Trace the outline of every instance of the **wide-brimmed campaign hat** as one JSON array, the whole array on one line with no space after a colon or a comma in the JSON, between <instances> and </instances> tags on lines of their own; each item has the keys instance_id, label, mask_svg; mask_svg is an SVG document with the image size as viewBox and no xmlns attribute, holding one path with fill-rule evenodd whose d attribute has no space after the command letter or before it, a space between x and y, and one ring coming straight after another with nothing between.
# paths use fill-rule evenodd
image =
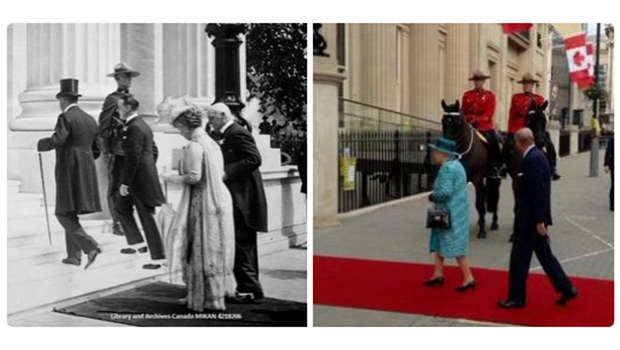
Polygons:
<instances>
[{"instance_id":1,"label":"wide-brimmed campaign hat","mask_svg":"<svg viewBox=\"0 0 620 350\"><path fill-rule=\"evenodd\" d=\"M477 80L481 80L479 79L485 80L490 78L491 77L485 74L480 70L476 70L468 80L470 81Z\"/></svg>"},{"instance_id":2,"label":"wide-brimmed campaign hat","mask_svg":"<svg viewBox=\"0 0 620 350\"><path fill-rule=\"evenodd\" d=\"M106 75L109 77L113 77L117 75L124 74L130 74L132 78L133 77L136 77L140 75L140 72L133 70L133 68L127 64L123 62L120 62L114 66L114 72Z\"/></svg>"},{"instance_id":3,"label":"wide-brimmed campaign hat","mask_svg":"<svg viewBox=\"0 0 620 350\"><path fill-rule=\"evenodd\" d=\"M452 140L445 138L442 137L438 138L435 144L430 144L426 145L431 149L445 153L451 155L456 156L460 155L456 152L456 142Z\"/></svg>"},{"instance_id":4,"label":"wide-brimmed campaign hat","mask_svg":"<svg viewBox=\"0 0 620 350\"><path fill-rule=\"evenodd\" d=\"M524 83L533 83L538 84L539 82L539 80L535 79L531 73L525 73L520 81L518 81L516 82L521 84Z\"/></svg>"},{"instance_id":5,"label":"wide-brimmed campaign hat","mask_svg":"<svg viewBox=\"0 0 620 350\"><path fill-rule=\"evenodd\" d=\"M76 79L64 79L60 80L60 92L58 92L56 96L57 100L59 97L66 96L79 97L83 96L78 93L78 87L79 81Z\"/></svg>"}]
</instances>

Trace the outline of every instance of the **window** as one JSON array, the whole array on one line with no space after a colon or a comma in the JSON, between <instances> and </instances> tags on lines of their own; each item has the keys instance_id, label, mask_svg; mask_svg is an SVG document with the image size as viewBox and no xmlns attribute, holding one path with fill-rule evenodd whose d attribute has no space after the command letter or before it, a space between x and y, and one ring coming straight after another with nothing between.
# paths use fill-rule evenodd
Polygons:
<instances>
[{"instance_id":1,"label":"window","mask_svg":"<svg viewBox=\"0 0 620 350\"><path fill-rule=\"evenodd\" d=\"M337 50L336 55L338 65L342 67L346 66L346 24L338 23L337 26Z\"/></svg>"}]
</instances>

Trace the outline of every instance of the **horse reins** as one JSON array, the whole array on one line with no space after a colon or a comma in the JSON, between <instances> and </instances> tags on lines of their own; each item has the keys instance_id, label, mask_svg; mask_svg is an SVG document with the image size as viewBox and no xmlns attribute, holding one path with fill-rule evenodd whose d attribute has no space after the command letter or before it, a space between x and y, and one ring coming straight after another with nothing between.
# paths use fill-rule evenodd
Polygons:
<instances>
[{"instance_id":1,"label":"horse reins","mask_svg":"<svg viewBox=\"0 0 620 350\"><path fill-rule=\"evenodd\" d=\"M459 153L459 159L463 157L465 155L470 152L473 147L474 136L475 132L474 128L468 123L470 130L470 142L468 147L466 151L462 153ZM443 114L449 116L462 116L462 113L458 112L447 112Z\"/></svg>"}]
</instances>

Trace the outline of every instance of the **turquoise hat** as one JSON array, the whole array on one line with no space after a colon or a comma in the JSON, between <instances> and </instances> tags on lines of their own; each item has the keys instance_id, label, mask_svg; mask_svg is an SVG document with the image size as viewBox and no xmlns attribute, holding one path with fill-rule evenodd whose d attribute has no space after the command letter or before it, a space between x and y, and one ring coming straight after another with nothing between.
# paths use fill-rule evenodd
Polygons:
<instances>
[{"instance_id":1,"label":"turquoise hat","mask_svg":"<svg viewBox=\"0 0 620 350\"><path fill-rule=\"evenodd\" d=\"M441 137L437 139L436 144L428 144L427 146L432 149L435 150L455 156L456 156L460 155L456 152L456 142L452 140L445 138Z\"/></svg>"}]
</instances>

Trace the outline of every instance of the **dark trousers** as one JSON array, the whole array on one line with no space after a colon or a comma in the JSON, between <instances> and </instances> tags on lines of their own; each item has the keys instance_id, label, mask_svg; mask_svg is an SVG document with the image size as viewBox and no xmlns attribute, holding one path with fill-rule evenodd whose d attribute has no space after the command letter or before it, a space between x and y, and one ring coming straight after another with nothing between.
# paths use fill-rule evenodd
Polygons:
<instances>
[{"instance_id":1,"label":"dark trousers","mask_svg":"<svg viewBox=\"0 0 620 350\"><path fill-rule=\"evenodd\" d=\"M509 168L511 163L511 159L513 151L514 145L514 134L508 133L505 138L503 147L502 152L502 160L508 169Z\"/></svg>"},{"instance_id":2,"label":"dark trousers","mask_svg":"<svg viewBox=\"0 0 620 350\"><path fill-rule=\"evenodd\" d=\"M74 211L70 213L56 214L57 219L65 231L65 238L67 254L67 258L74 258L81 261L81 252L87 253L97 248L98 244L92 237L87 234L80 224L78 216Z\"/></svg>"},{"instance_id":3,"label":"dark trousers","mask_svg":"<svg viewBox=\"0 0 620 350\"><path fill-rule=\"evenodd\" d=\"M119 221L118 215L115 209L115 204L119 196L120 198L119 190L121 183L121 176L122 170L124 163L124 156L118 155L113 155L112 159L108 165L108 179L109 179L107 200L110 212L112 217L115 224Z\"/></svg>"},{"instance_id":4,"label":"dark trousers","mask_svg":"<svg viewBox=\"0 0 620 350\"><path fill-rule=\"evenodd\" d=\"M546 150L546 155L549 162L551 166L553 172L555 172L557 164L557 152L548 132L545 132L544 136L545 140L544 139Z\"/></svg>"},{"instance_id":5,"label":"dark trousers","mask_svg":"<svg viewBox=\"0 0 620 350\"><path fill-rule=\"evenodd\" d=\"M481 132L489 143L488 147L490 159L489 163L490 167L496 166L501 163L500 154L500 147L495 130L489 130Z\"/></svg>"},{"instance_id":6,"label":"dark trousers","mask_svg":"<svg viewBox=\"0 0 620 350\"><path fill-rule=\"evenodd\" d=\"M234 266L233 270L237 284L237 292L242 293L253 293L262 297L263 293L259 278L259 272L257 242L257 232L246 224L245 218L238 208L235 207L234 212L235 234L235 241L236 245Z\"/></svg>"},{"instance_id":7,"label":"dark trousers","mask_svg":"<svg viewBox=\"0 0 620 350\"><path fill-rule=\"evenodd\" d=\"M610 168L611 178L611 187L609 195L610 205L610 209L613 210L614 208L614 171L613 167Z\"/></svg>"},{"instance_id":8,"label":"dark trousers","mask_svg":"<svg viewBox=\"0 0 620 350\"><path fill-rule=\"evenodd\" d=\"M164 259L165 257L163 242L154 218L155 208L143 205L137 197L131 193L124 197L119 195L115 208L123 228L128 245L138 244L144 242L144 238L140 232L134 217L133 213L134 205L137 211L140 221L144 230L148 247L152 260Z\"/></svg>"},{"instance_id":9,"label":"dark trousers","mask_svg":"<svg viewBox=\"0 0 620 350\"><path fill-rule=\"evenodd\" d=\"M532 255L534 253L551 283L557 293L570 293L574 287L563 270L559 262L552 252L550 246L550 238L541 236L533 230L528 232L518 231L515 234L510 258L509 277L509 299L521 303L526 303L526 282L529 272Z\"/></svg>"}]
</instances>

